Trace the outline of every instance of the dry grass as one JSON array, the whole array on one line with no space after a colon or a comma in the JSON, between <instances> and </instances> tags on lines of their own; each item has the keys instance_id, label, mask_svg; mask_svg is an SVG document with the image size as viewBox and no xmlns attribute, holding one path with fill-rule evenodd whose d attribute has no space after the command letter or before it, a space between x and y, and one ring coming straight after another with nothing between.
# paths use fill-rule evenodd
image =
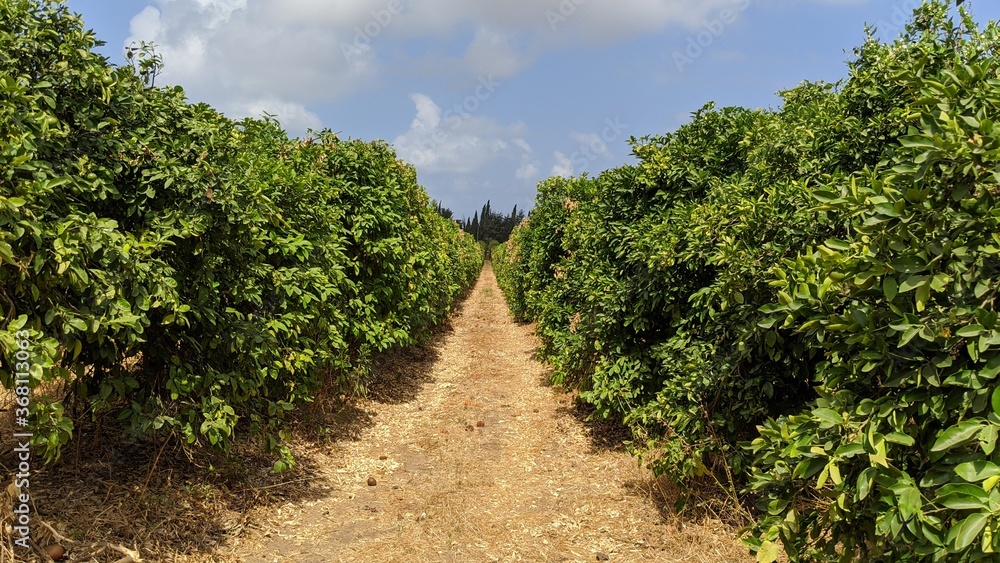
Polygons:
<instances>
[{"instance_id":1,"label":"dry grass","mask_svg":"<svg viewBox=\"0 0 1000 563\"><path fill-rule=\"evenodd\" d=\"M594 561L600 553L615 561L753 561L737 539L733 520L720 509L675 515L672 508L680 492L655 479L620 448L623 436L615 425L588 423L572 397L545 385L547 370L532 357L537 344L530 327L511 322L489 266L449 325L427 345L380 357L375 366L377 384L368 397L318 411L297 430L292 446L300 466L290 474L275 476L257 444L240 444L236 463L219 458L189 458L171 443L118 444L86 437L80 458L41 470L31 481L38 516L72 542L69 561L118 561L124 553L106 547L108 543L139 553L143 561L225 562L338 561ZM36 526L38 543L52 542L52 534ZM0 460L9 468L10 456Z\"/></svg>"},{"instance_id":2,"label":"dry grass","mask_svg":"<svg viewBox=\"0 0 1000 563\"><path fill-rule=\"evenodd\" d=\"M547 370L532 358L537 345L530 326L517 325L509 317L489 266L472 294L452 320L452 330L427 349L387 358L378 368L380 385L369 400L354 405L367 421L362 430L318 453L330 476L330 495L312 502L290 502L274 513L238 547L248 561L593 561L600 552L615 561L752 561L737 539L735 528L707 512L679 518L671 512L677 493L653 478L619 447L623 436L615 425L587 424L573 397L546 386ZM367 485L369 476L377 480L375 488Z\"/></svg>"},{"instance_id":3,"label":"dry grass","mask_svg":"<svg viewBox=\"0 0 1000 563\"><path fill-rule=\"evenodd\" d=\"M131 552L133 560L160 561L213 553L225 538L239 534L245 525L248 509L274 500L262 487L273 484L279 477L266 470L270 461L258 454L259 446L243 444L245 464L233 463L214 455L201 459L189 459L173 440L163 443L141 442L126 444L106 439L98 441L93 434L83 433L78 451L71 446L60 461L48 466L35 458L30 490L33 503L32 538L40 548L57 542L68 549L67 561L119 562ZM0 555L0 561L46 560L37 553L30 555L19 548ZM6 454L0 463L8 476L13 475L13 458ZM10 548L10 529L4 526L3 543ZM105 428L107 436L118 436L118 429ZM13 444L3 443L3 451L10 452Z\"/></svg>"}]
</instances>

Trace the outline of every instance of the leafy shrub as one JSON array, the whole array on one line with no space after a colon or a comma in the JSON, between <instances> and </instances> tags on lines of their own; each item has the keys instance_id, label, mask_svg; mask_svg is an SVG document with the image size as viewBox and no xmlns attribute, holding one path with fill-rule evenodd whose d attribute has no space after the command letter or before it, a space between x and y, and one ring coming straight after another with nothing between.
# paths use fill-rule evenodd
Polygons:
<instances>
[{"instance_id":1,"label":"leafy shrub","mask_svg":"<svg viewBox=\"0 0 1000 563\"><path fill-rule=\"evenodd\" d=\"M47 381L65 381L77 406L94 414L114 409L132 433L174 432L190 444L204 441L226 449L242 421L251 432L264 432L270 448L279 448L282 416L320 393L361 392L370 354L412 343L446 315L457 295L474 281L482 261L477 245L453 223L436 215L412 168L400 162L384 142L342 141L328 131L303 140L289 139L276 123L265 120L231 121L206 105L187 103L182 88L151 88L152 66L114 68L92 50L96 40L66 8L54 2L16 1L0 6L0 146L0 282L8 329L0 338L5 366L15 348L13 329L28 329L34 346L31 386ZM49 460L72 436L73 426L60 401L38 396L33 408ZM10 387L14 370L6 368L0 375Z\"/></svg>"},{"instance_id":2,"label":"leafy shrub","mask_svg":"<svg viewBox=\"0 0 1000 563\"><path fill-rule=\"evenodd\" d=\"M793 557L911 561L980 560L994 557L1000 545L997 435L1000 428L1000 394L995 383L1000 371L1000 334L995 307L1000 248L997 171L1000 136L990 117L1000 109L1000 86L995 27L980 34L967 18L960 27L950 24L939 5L921 11L907 41L888 47L870 43L865 49L904 95L908 130L885 163L816 192L818 210L850 220L845 236L827 241L776 268L780 300L766 309L772 316L764 323L807 338L804 343L821 355L813 376L819 397L794 414L766 422L752 446L756 456L752 486L766 501L759 546L780 539Z\"/></svg>"},{"instance_id":3,"label":"leafy shrub","mask_svg":"<svg viewBox=\"0 0 1000 563\"><path fill-rule=\"evenodd\" d=\"M789 179L798 169L776 174L788 159L777 142L758 146L754 141L801 127L809 104L829 104L829 89L809 85L810 95L789 96L783 114L706 106L694 116L693 122L671 135L632 141L639 163L606 172L595 178L552 179L541 184L529 222L517 230L504 250L498 274L515 316L537 319L543 354L553 365L555 381L578 386L600 415L621 417L634 429L636 452L656 452L650 459L655 470L684 479L702 474L712 465L724 476L726 462L742 463L736 442L751 438L752 425L809 396L807 381L792 358L768 354L764 338L745 338L762 314L757 309L775 296L765 275L781 257L792 256L802 240L814 240L824 228L816 214L805 210L810 186ZM792 137L784 150L807 154L814 147Z\"/></svg>"},{"instance_id":4,"label":"leafy shrub","mask_svg":"<svg viewBox=\"0 0 1000 563\"><path fill-rule=\"evenodd\" d=\"M997 138L992 117L998 110L997 27L980 31L964 11L960 23L951 21L946 3L928 2L917 10L905 33L891 45L868 39L850 65L850 78L838 85L806 83L786 92L779 112L706 106L674 134L631 140L637 164L607 171L595 178L552 179L540 184L534 212L497 254L500 283L516 316L537 321L543 355L554 366L554 380L577 387L599 415L621 417L633 430L632 448L656 471L682 482L707 473L747 500L758 500L761 519L750 545L762 561L775 560L781 541L792 560L973 560L993 557L998 545L1000 392L994 384L1000 368L994 298L997 268Z\"/></svg>"}]
</instances>

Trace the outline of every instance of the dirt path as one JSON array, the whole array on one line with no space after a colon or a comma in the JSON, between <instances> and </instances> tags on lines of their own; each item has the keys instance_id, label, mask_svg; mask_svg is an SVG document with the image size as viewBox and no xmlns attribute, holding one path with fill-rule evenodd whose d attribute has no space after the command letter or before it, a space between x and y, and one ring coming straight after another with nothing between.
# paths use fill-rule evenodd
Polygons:
<instances>
[{"instance_id":1,"label":"dirt path","mask_svg":"<svg viewBox=\"0 0 1000 563\"><path fill-rule=\"evenodd\" d=\"M340 440L326 453L315 489L325 492L312 498L295 500L275 510L266 526L239 541L235 547L250 562L362 561L366 562L591 561L608 559L612 561L741 561L749 559L727 528L716 522L679 526L666 520L648 476L627 454L603 447L574 413L571 398L545 386L546 368L531 358L537 343L530 327L511 322L492 270L488 264L472 293L452 319L452 330L422 357L405 359L390 368L404 375L397 388L382 388L368 404L369 425L359 430L354 440Z\"/></svg>"}]
</instances>

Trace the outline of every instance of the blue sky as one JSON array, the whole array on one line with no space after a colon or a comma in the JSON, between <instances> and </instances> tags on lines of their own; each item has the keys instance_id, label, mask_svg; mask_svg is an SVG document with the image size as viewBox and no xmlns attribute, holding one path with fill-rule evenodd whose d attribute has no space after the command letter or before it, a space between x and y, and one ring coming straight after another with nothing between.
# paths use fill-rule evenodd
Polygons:
<instances>
[{"instance_id":1,"label":"blue sky","mask_svg":"<svg viewBox=\"0 0 1000 563\"><path fill-rule=\"evenodd\" d=\"M274 113L292 135L303 135L308 128L329 128L345 138L384 139L395 147L400 157L416 165L420 182L458 216L470 215L490 198L494 209L531 208L536 182L551 176L597 172L630 161L628 138L673 131L706 102L749 107L777 107L776 93L806 80L832 82L844 78L852 49L863 41L865 23L879 26L882 37L894 37L918 0L300 0L70 0L66 2L107 45L101 51L119 65L126 45L139 39L155 42L166 66L160 83L183 85L192 101L207 102L233 117ZM967 0L978 20L1000 19L1000 6L986 0Z\"/></svg>"}]
</instances>

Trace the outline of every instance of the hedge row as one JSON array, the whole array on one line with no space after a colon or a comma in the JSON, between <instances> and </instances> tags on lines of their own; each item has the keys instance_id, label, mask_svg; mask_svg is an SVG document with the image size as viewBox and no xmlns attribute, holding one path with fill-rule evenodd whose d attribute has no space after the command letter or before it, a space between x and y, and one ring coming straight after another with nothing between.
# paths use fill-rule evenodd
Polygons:
<instances>
[{"instance_id":1,"label":"hedge row","mask_svg":"<svg viewBox=\"0 0 1000 563\"><path fill-rule=\"evenodd\" d=\"M181 88L154 88L155 60L140 52L133 66L114 67L94 51L95 37L61 4L46 0L16 0L0 4L0 277L2 383L10 389L15 378L15 330L28 330L31 347L30 386L63 380L68 397L35 396L32 414L50 460L73 435L73 419L65 409L71 403L95 416L113 409L132 433L172 432L191 443L207 442L226 449L238 428L267 435L269 448L279 448L282 415L325 393L357 393L363 388L371 354L412 343L445 316L456 299L476 278L483 262L477 244L454 223L435 213L412 168L401 162L384 142L343 141L328 130L304 139L290 139L273 120L230 120L206 105L188 103Z\"/></svg>"},{"instance_id":2,"label":"hedge row","mask_svg":"<svg viewBox=\"0 0 1000 563\"><path fill-rule=\"evenodd\" d=\"M638 163L588 177L550 179L540 185L534 212L495 256L497 274L515 316L535 320L556 380L576 386L601 415L622 417L634 432L633 448L658 472L683 482L708 473L757 503L759 520L749 544L761 561L774 561L783 547L792 560L968 561L992 558L1000 547L1000 457L996 447L1000 420L1000 327L995 310L1000 278L1000 128L991 120L1000 113L1000 29L992 24L982 31L964 11L956 22L943 2L928 2L918 9L902 37L889 45L869 38L850 63L850 78L835 86L806 83L785 93L780 111L702 108L689 124L668 135L632 141Z\"/></svg>"}]
</instances>

